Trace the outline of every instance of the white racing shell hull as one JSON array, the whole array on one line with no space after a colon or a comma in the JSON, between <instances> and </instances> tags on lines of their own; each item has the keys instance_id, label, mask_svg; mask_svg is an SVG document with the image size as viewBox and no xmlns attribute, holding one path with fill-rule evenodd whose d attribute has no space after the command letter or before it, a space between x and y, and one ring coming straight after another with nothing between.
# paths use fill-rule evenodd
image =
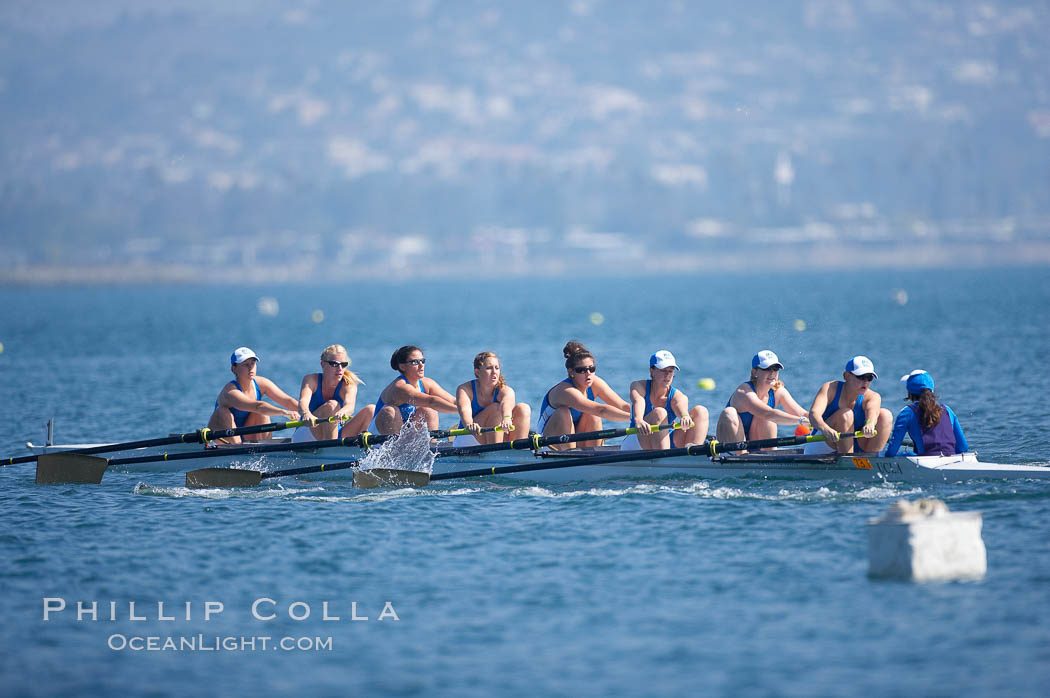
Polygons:
<instances>
[{"instance_id":1,"label":"white racing shell hull","mask_svg":"<svg viewBox=\"0 0 1050 698\"><path fill-rule=\"evenodd\" d=\"M567 466L493 476L529 482L552 483L631 478L652 478L687 476L710 478L755 477L880 482L952 483L978 479L1050 479L1050 467L1040 466L984 463L979 461L975 452L951 456L900 456L888 458L873 455L837 456L768 455L720 457L714 460L705 457L687 456L595 465L568 466L574 456L558 455L541 458L529 452L507 451L468 457L437 458L432 466L434 474L521 464L560 465L564 462ZM351 477L351 470L299 476L305 480L321 480ZM603 449L602 456L611 452Z\"/></svg>"},{"instance_id":2,"label":"white racing shell hull","mask_svg":"<svg viewBox=\"0 0 1050 698\"><path fill-rule=\"evenodd\" d=\"M674 476L693 476L709 478L744 477L793 478L855 481L960 482L975 479L1050 479L1050 467L1042 465L997 464L978 461L976 452L947 456L909 456L881 457L871 454L837 456L833 454L808 456L786 451L739 456L720 456L713 460L705 457L687 456L585 466L559 467L496 476L523 481L549 483L631 478L654 478ZM178 472L209 466L258 467L268 470L339 463L363 458L368 454L360 448L342 447L232 456L222 456L222 446L213 458L161 461L110 466L115 470L125 472ZM559 465L581 457L620 453L617 445L596 449L550 452L538 456L531 451L495 451L478 455L437 457L433 466L434 474L523 464ZM305 480L331 480L352 478L352 469L297 476ZM169 454L202 450L199 445L180 444L163 449ZM57 445L48 447L34 446L33 451L39 453L71 449L72 445ZM115 454L101 454L111 458L140 455L147 451L140 450Z\"/></svg>"}]
</instances>

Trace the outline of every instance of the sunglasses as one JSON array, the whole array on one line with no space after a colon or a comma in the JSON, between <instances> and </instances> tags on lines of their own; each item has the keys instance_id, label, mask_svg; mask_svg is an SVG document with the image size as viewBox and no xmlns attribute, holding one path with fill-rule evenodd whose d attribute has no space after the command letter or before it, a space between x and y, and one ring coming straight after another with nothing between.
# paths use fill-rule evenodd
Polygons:
<instances>
[{"instance_id":1,"label":"sunglasses","mask_svg":"<svg viewBox=\"0 0 1050 698\"><path fill-rule=\"evenodd\" d=\"M874 374L865 374L863 375L856 375L857 379L866 382L872 382L875 378Z\"/></svg>"},{"instance_id":2,"label":"sunglasses","mask_svg":"<svg viewBox=\"0 0 1050 698\"><path fill-rule=\"evenodd\" d=\"M344 362L334 361L330 360L326 360L325 363L332 367L336 367L344 369L350 365L350 361Z\"/></svg>"},{"instance_id":3,"label":"sunglasses","mask_svg":"<svg viewBox=\"0 0 1050 698\"><path fill-rule=\"evenodd\" d=\"M596 366L592 365L590 366L584 366L576 367L573 369L575 373L579 374L590 373L596 373Z\"/></svg>"},{"instance_id":4,"label":"sunglasses","mask_svg":"<svg viewBox=\"0 0 1050 698\"><path fill-rule=\"evenodd\" d=\"M420 358L418 359L410 359L403 363L405 363L417 366L423 366L427 360L424 358Z\"/></svg>"}]
</instances>

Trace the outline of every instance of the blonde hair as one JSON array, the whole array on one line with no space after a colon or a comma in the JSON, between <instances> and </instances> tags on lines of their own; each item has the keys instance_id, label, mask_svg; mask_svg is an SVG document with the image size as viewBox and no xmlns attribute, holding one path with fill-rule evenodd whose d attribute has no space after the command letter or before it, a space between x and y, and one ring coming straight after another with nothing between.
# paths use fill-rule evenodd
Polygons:
<instances>
[{"instance_id":1,"label":"blonde hair","mask_svg":"<svg viewBox=\"0 0 1050 698\"><path fill-rule=\"evenodd\" d=\"M334 357L341 353L347 357L347 362L351 361L347 350L342 345L334 344L324 348L320 357L322 361L329 360L325 357ZM349 385L353 384L362 385L366 384L354 372L346 368L343 372L341 379L345 384Z\"/></svg>"},{"instance_id":2,"label":"blonde hair","mask_svg":"<svg viewBox=\"0 0 1050 698\"><path fill-rule=\"evenodd\" d=\"M494 358L499 361L498 355L491 351L483 351L475 356L473 362L473 368L476 370L480 370L483 366L485 360L489 358ZM497 392L506 385L504 377L501 369L497 384L495 388Z\"/></svg>"}]
</instances>

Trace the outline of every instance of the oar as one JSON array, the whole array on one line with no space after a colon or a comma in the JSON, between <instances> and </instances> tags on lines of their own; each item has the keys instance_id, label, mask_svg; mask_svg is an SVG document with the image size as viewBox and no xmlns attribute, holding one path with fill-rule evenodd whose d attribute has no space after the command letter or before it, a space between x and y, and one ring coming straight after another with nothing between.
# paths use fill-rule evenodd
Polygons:
<instances>
[{"instance_id":1,"label":"oar","mask_svg":"<svg viewBox=\"0 0 1050 698\"><path fill-rule=\"evenodd\" d=\"M187 487L198 488L225 487L247 487L256 486L264 479L355 468L358 464L357 460L267 472L243 469L221 468L208 468L187 472ZM457 448L439 449L436 453L436 457L467 455L510 449L538 449L551 444L570 443L575 441L605 439L638 433L638 428L619 428L573 434L542 437L536 433L526 438L499 443ZM417 482L418 478L427 474L408 470L375 468L354 473L354 482L371 483L362 485L363 488L376 487L382 484L409 484L422 487L427 482ZM430 433L436 437L465 435L468 430L455 430L442 436L435 432ZM653 431L670 428L677 429L682 426L677 422L671 425L653 425ZM502 427L482 428L482 432L498 430ZM380 437L373 437L370 443L375 444ZM323 442L314 442L314 447Z\"/></svg>"},{"instance_id":2,"label":"oar","mask_svg":"<svg viewBox=\"0 0 1050 698\"><path fill-rule=\"evenodd\" d=\"M309 420L295 420L236 428L232 429L216 430L205 428L192 432L151 439L102 445L68 450L61 453L92 454L128 450L182 443L198 443L203 444L217 439L278 431L290 428L315 425ZM38 455L5 458L0 464L4 466L35 461L39 459ZM333 417L315 420L317 424L347 420L349 416Z\"/></svg>"},{"instance_id":3,"label":"oar","mask_svg":"<svg viewBox=\"0 0 1050 698\"><path fill-rule=\"evenodd\" d=\"M169 453L157 453L113 459L109 459L109 465L124 465L182 460L204 459L294 451L310 451L336 447L358 447L369 448L382 444L398 435L377 435L365 432L356 436L314 441L268 444L262 443L250 446L213 448L196 451ZM465 430L434 430L429 433L432 438L439 439L470 434ZM503 430L501 426L481 428L481 433ZM77 454L76 451L62 451L55 454L47 454L49 459L51 455Z\"/></svg>"},{"instance_id":4,"label":"oar","mask_svg":"<svg viewBox=\"0 0 1050 698\"><path fill-rule=\"evenodd\" d=\"M543 462L497 467L483 468L430 475L413 471L374 469L366 471L381 484L386 480L395 480L401 472L412 473L413 486L422 486L432 481L490 475L506 474L573 467L686 456L708 456L714 458L718 453L798 445L826 440L822 434L736 442L723 444L713 439L703 444L680 448L657 450L643 450L596 456L567 458L558 462ZM354 483L357 487L368 488L370 480L362 479L360 485L355 472ZM862 430L851 434L842 434L839 438L860 438L864 436ZM425 479L417 475L427 475Z\"/></svg>"},{"instance_id":5,"label":"oar","mask_svg":"<svg viewBox=\"0 0 1050 698\"><path fill-rule=\"evenodd\" d=\"M629 427L560 435L549 436L545 437L538 434L533 434L528 437L499 443L462 447L442 448L437 450L437 457L472 455L504 450L538 450L546 446L557 444L564 444L582 441L602 440L640 433L637 427ZM652 432L671 429L681 429L681 423L675 422L670 425L652 425Z\"/></svg>"},{"instance_id":6,"label":"oar","mask_svg":"<svg viewBox=\"0 0 1050 698\"><path fill-rule=\"evenodd\" d=\"M246 455L279 451L312 450L324 447L346 446L346 447L378 445L398 435L374 435L366 433L355 436L337 439L289 444L276 444L240 448L203 450L195 452L167 454L110 459L71 451L56 452L39 456L36 475L36 484L99 484L107 468L113 465L124 465L150 462ZM432 438L445 438L470 434L468 429L436 430L428 432ZM499 426L483 428L482 433L503 429ZM216 468L208 470L224 470Z\"/></svg>"}]
</instances>

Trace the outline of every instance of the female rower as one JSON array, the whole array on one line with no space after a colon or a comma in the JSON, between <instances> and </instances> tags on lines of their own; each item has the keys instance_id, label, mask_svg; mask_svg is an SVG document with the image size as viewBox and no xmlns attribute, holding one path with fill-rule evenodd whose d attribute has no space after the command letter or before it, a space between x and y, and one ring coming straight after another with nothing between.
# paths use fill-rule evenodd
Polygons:
<instances>
[{"instance_id":1,"label":"female rower","mask_svg":"<svg viewBox=\"0 0 1050 698\"><path fill-rule=\"evenodd\" d=\"M459 385L456 392L456 402L460 418L459 428L470 429L472 436L456 437L455 445L465 446L479 443L494 443L528 437L531 418L531 410L528 404L521 402L515 403L515 391L505 383L498 356L489 350L476 355L473 360L475 379ZM502 431L481 433L481 428L500 426Z\"/></svg>"},{"instance_id":2,"label":"female rower","mask_svg":"<svg viewBox=\"0 0 1050 698\"><path fill-rule=\"evenodd\" d=\"M913 371L911 375L903 376L910 403L898 414L885 452L885 456L894 456L898 454L905 433L910 435L915 445L915 455L953 455L967 452L969 447L954 411L944 403L938 403L934 390L934 381L927 371Z\"/></svg>"},{"instance_id":3,"label":"female rower","mask_svg":"<svg viewBox=\"0 0 1050 698\"><path fill-rule=\"evenodd\" d=\"M630 405L612 389L604 380L597 376L595 359L585 346L576 341L569 341L563 349L568 377L548 390L543 399L537 428L543 436L570 434L601 430L603 417L614 421L626 421L630 419ZM600 441L585 441L580 446L600 446ZM597 397L608 404L597 402ZM569 449L576 444L568 444Z\"/></svg>"},{"instance_id":4,"label":"female rower","mask_svg":"<svg viewBox=\"0 0 1050 698\"><path fill-rule=\"evenodd\" d=\"M382 434L396 434L410 418L431 430L438 429L438 412L454 413L458 411L453 396L433 380L424 376L425 359L422 350L416 346L408 345L400 348L391 356L390 366L401 374L383 390L375 407L375 414L367 431Z\"/></svg>"},{"instance_id":5,"label":"female rower","mask_svg":"<svg viewBox=\"0 0 1050 698\"><path fill-rule=\"evenodd\" d=\"M368 405L354 415L358 386L364 384L353 371L349 370L350 359L343 345L335 344L324 348L320 360L321 373L309 373L302 378L298 407L304 420L324 419L336 417L337 421L327 422L310 427L298 427L293 434L292 442L335 439L340 432L343 436L353 436L361 433L373 418L375 405Z\"/></svg>"},{"instance_id":6,"label":"female rower","mask_svg":"<svg viewBox=\"0 0 1050 698\"><path fill-rule=\"evenodd\" d=\"M256 374L258 357L249 347L238 347L231 355L231 371L236 378L224 385L218 396L213 413L209 419L207 427L214 430L237 428L267 424L272 416L283 416L291 421L299 419L298 405L294 398L285 393L271 380ZM266 433L228 437L216 440L222 443L241 443L242 439L246 441L269 439L272 434ZM263 401L263 397L268 397L280 406Z\"/></svg>"},{"instance_id":7,"label":"female rower","mask_svg":"<svg viewBox=\"0 0 1050 698\"><path fill-rule=\"evenodd\" d=\"M776 354L770 350L762 350L754 355L749 380L738 386L720 415L716 427L716 438L723 443L776 438L778 433L778 425L809 425L806 410L796 402L778 376L783 367Z\"/></svg>"},{"instance_id":8,"label":"female rower","mask_svg":"<svg viewBox=\"0 0 1050 698\"><path fill-rule=\"evenodd\" d=\"M684 393L671 385L678 367L674 356L668 350L659 350L650 356L649 379L632 382L629 389L631 412L631 426L638 428L639 434L628 436L621 446L621 450L648 450L702 443L706 438L709 419L708 410L703 406L698 405L690 409L688 398ZM659 425L666 426L678 422L682 428L678 430L662 430L652 433L652 426Z\"/></svg>"},{"instance_id":9,"label":"female rower","mask_svg":"<svg viewBox=\"0 0 1050 698\"><path fill-rule=\"evenodd\" d=\"M809 413L810 422L826 437L826 448L815 444L807 444L807 452L815 452L836 450L841 453L853 452L856 440L856 450L864 452L879 452L885 445L889 437L893 417L888 409L881 407L881 396L870 388L871 383L878 377L870 360L865 356L858 355L848 361L843 374L843 381L829 381L821 386L815 397ZM840 432L851 433L863 430L864 437L856 439L840 439Z\"/></svg>"}]
</instances>

